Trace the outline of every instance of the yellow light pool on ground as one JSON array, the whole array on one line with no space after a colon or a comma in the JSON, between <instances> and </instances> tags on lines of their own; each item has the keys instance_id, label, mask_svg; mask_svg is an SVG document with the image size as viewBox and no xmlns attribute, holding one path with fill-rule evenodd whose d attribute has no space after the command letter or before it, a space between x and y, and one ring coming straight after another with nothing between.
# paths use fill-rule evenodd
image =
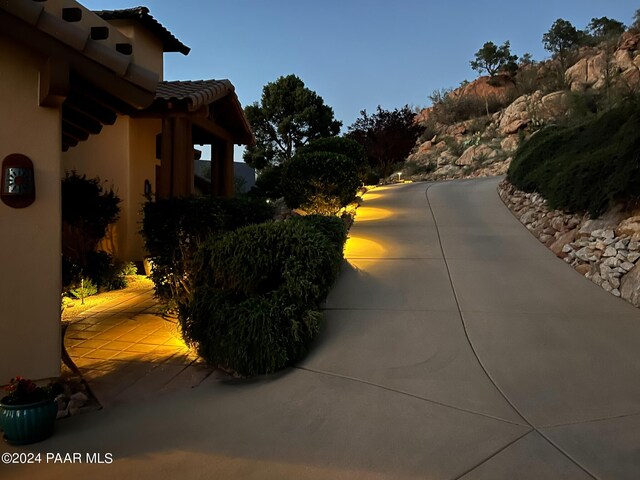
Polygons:
<instances>
[{"instance_id":1,"label":"yellow light pool on ground","mask_svg":"<svg viewBox=\"0 0 640 480\"><path fill-rule=\"evenodd\" d=\"M345 258L381 258L386 252L386 248L378 242L369 238L354 236L349 236L345 246L344 254Z\"/></svg>"},{"instance_id":2,"label":"yellow light pool on ground","mask_svg":"<svg viewBox=\"0 0 640 480\"><path fill-rule=\"evenodd\" d=\"M387 209L370 207L362 206L357 211L355 222L361 222L381 220L389 217L393 215L393 212Z\"/></svg>"},{"instance_id":3,"label":"yellow light pool on ground","mask_svg":"<svg viewBox=\"0 0 640 480\"><path fill-rule=\"evenodd\" d=\"M382 197L382 195L377 193L366 193L365 195L364 193L363 200L366 202L372 200L378 199Z\"/></svg>"}]
</instances>

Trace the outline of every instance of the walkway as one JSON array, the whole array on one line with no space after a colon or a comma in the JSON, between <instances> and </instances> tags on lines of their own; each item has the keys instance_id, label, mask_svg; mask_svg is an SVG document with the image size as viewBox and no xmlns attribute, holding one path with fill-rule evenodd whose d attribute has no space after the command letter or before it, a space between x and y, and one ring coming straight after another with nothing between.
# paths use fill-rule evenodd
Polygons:
<instances>
[{"instance_id":1,"label":"walkway","mask_svg":"<svg viewBox=\"0 0 640 480\"><path fill-rule=\"evenodd\" d=\"M77 366L101 405L105 407L121 402L139 401L144 399L157 397L161 393L196 386L211 373L185 344L178 333L176 323L159 315L157 303L153 297L153 290L125 295L84 312L70 323L64 338L65 347L73 363Z\"/></svg>"},{"instance_id":2,"label":"walkway","mask_svg":"<svg viewBox=\"0 0 640 480\"><path fill-rule=\"evenodd\" d=\"M109 452L115 460L111 465L34 465L6 468L4 479L218 478L223 479L429 479L498 480L587 479L636 480L640 475L640 312L581 277L534 239L503 205L497 195L495 178L431 185L409 184L379 188L367 195L353 227L342 274L326 303L327 323L311 353L298 367L274 376L245 381L207 377L198 388L164 395L143 405L122 405L60 422L54 437L29 449L35 452Z\"/></svg>"}]
</instances>

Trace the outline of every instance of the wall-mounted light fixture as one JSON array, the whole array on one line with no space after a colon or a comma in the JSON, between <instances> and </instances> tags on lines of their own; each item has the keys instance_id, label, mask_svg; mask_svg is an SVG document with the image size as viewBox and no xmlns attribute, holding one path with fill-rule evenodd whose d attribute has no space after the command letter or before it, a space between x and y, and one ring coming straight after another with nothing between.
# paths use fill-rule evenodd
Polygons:
<instances>
[{"instance_id":1,"label":"wall-mounted light fixture","mask_svg":"<svg viewBox=\"0 0 640 480\"><path fill-rule=\"evenodd\" d=\"M32 204L35 200L35 182L33 162L27 157L21 154L10 154L2 161L2 170L0 182L0 199L7 205L13 208L25 208Z\"/></svg>"}]
</instances>

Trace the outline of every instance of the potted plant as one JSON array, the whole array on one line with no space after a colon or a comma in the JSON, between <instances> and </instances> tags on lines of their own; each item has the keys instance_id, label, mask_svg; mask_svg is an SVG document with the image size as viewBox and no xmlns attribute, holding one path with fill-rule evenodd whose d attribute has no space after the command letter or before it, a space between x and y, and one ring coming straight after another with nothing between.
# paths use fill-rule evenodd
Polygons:
<instances>
[{"instance_id":1,"label":"potted plant","mask_svg":"<svg viewBox=\"0 0 640 480\"><path fill-rule=\"evenodd\" d=\"M56 395L60 392L61 388L59 384L51 383L45 387L40 387L30 380L22 377L12 378L6 389L8 395L0 399L0 426L4 432L4 440L11 444L25 444L34 443L45 439L52 434L57 413L57 404L54 400Z\"/></svg>"}]
</instances>

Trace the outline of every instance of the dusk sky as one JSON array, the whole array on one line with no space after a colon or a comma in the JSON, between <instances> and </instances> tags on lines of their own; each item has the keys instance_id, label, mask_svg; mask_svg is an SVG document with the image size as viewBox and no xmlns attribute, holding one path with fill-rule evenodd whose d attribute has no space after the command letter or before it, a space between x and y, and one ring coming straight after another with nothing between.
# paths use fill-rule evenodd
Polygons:
<instances>
[{"instance_id":1,"label":"dusk sky","mask_svg":"<svg viewBox=\"0 0 640 480\"><path fill-rule=\"evenodd\" d=\"M260 99L263 85L283 75L296 74L334 109L336 118L343 122L343 132L357 118L361 109L374 110L379 103L386 110L404 106L428 106L428 96L436 89L458 86L464 79L472 80L478 76L468 65L475 53L487 40L499 44L509 39L514 54L531 53L536 60L547 58L540 39L558 17L568 20L578 28L584 28L592 17L606 16L630 25L635 10L640 6L629 0L542 0L523 2L511 0L439 2L424 0L324 0L320 1L286 0L181 1L151 0L141 3L122 0L82 0L84 5L92 9L127 8L142 4L150 8L150 13L192 50L188 57L174 52L165 55L165 79L170 80L229 78L234 85L243 106Z\"/></svg>"}]
</instances>

